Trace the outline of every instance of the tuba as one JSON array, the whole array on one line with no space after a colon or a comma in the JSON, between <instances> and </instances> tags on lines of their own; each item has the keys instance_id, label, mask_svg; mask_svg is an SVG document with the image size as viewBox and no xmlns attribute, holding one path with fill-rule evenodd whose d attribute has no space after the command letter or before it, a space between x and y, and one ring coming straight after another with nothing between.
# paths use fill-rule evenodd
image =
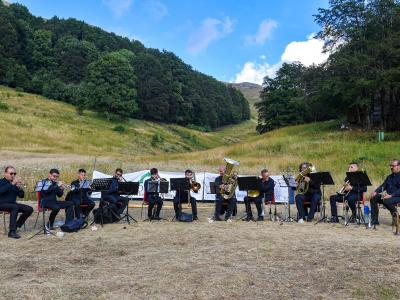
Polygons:
<instances>
[{"instance_id":1,"label":"tuba","mask_svg":"<svg viewBox=\"0 0 400 300\"><path fill-rule=\"evenodd\" d=\"M222 179L223 188L220 189L220 193L221 195L224 199L228 199L232 198L235 192L238 183L237 178L238 176L236 171L233 171L234 166L238 166L239 162L229 158L223 158L226 163L226 165L225 172Z\"/></svg>"},{"instance_id":2,"label":"tuba","mask_svg":"<svg viewBox=\"0 0 400 300\"><path fill-rule=\"evenodd\" d=\"M302 171L297 175L296 180L297 185L296 190L297 193L300 194L306 194L309 188L309 182L305 182L303 178L311 173L316 172L316 171L315 167L311 164L309 164L309 166L303 171Z\"/></svg>"}]
</instances>

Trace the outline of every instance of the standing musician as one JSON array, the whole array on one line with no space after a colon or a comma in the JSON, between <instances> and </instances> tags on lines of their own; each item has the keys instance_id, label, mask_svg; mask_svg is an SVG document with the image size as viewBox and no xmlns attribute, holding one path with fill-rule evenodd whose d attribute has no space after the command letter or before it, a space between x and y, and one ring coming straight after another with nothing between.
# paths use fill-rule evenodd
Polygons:
<instances>
[{"instance_id":1,"label":"standing musician","mask_svg":"<svg viewBox=\"0 0 400 300\"><path fill-rule=\"evenodd\" d=\"M395 217L396 211L396 204L400 203L400 159L395 159L390 162L391 175L387 176L385 180L371 195L371 217L372 225L379 225L379 212L378 203L380 203L388 209L393 217Z\"/></svg>"},{"instance_id":2,"label":"standing musician","mask_svg":"<svg viewBox=\"0 0 400 300\"><path fill-rule=\"evenodd\" d=\"M91 211L95 207L95 203L89 196L91 193L91 189L88 187L83 187L86 181L86 169L78 169L78 176L77 180L71 182L71 190L65 199L74 203L75 211L75 217L80 218L83 212L84 217L87 217ZM81 208L81 205L85 205L86 207Z\"/></svg>"},{"instance_id":3,"label":"standing musician","mask_svg":"<svg viewBox=\"0 0 400 300\"><path fill-rule=\"evenodd\" d=\"M245 220L248 221L253 220L253 217L251 205L251 201L254 201L257 209L258 217L258 221L262 221L265 219L262 215L262 201L273 201L274 193L274 189L275 183L273 179L269 177L269 173L267 169L263 169L261 172L261 178L258 178L258 191L260 192L259 196L255 197L245 196L244 200L247 216Z\"/></svg>"},{"instance_id":4,"label":"standing musician","mask_svg":"<svg viewBox=\"0 0 400 300\"><path fill-rule=\"evenodd\" d=\"M314 215L317 209L318 202L321 200L321 191L319 183L314 183L311 179L308 172L302 178L304 183L308 184L308 190L304 193L300 193L296 195L295 199L298 212L299 216L298 223L304 223L305 218L308 222L313 222ZM299 165L299 172L301 173L305 172L308 168L312 168L312 165L308 162L304 162ZM311 203L310 211L308 213L308 217L306 219L307 211L304 205L304 201L310 201Z\"/></svg>"},{"instance_id":5,"label":"standing musician","mask_svg":"<svg viewBox=\"0 0 400 300\"><path fill-rule=\"evenodd\" d=\"M367 191L367 186L351 186L349 182L347 176L344 180L344 184L342 188L339 193L330 196L331 216L331 222L336 223L340 222L337 216L337 202L343 203L346 200L352 212L352 215L349 221L350 223L354 223L356 220L356 204L357 200L361 200L363 193ZM348 172L354 172L358 171L358 164L355 162L351 162L348 167Z\"/></svg>"},{"instance_id":6,"label":"standing musician","mask_svg":"<svg viewBox=\"0 0 400 300\"><path fill-rule=\"evenodd\" d=\"M125 181L123 177L123 171L121 168L117 168L113 177L108 191L104 192L102 196L102 200L109 202L111 206L115 208L115 210L118 214L122 214L128 204L129 199L125 197L120 196L120 194L118 190L119 188L119 182Z\"/></svg>"},{"instance_id":7,"label":"standing musician","mask_svg":"<svg viewBox=\"0 0 400 300\"><path fill-rule=\"evenodd\" d=\"M149 220L161 220L160 215L161 209L163 205L163 199L160 197L158 192L149 192L148 184L152 181L161 181L161 179L158 173L158 169L153 167L150 171L151 177L144 182L144 186L147 197L148 204L148 216ZM156 204L157 206L156 211L154 215L153 217L153 210Z\"/></svg>"},{"instance_id":8,"label":"standing musician","mask_svg":"<svg viewBox=\"0 0 400 300\"><path fill-rule=\"evenodd\" d=\"M222 180L225 173L226 167L224 166L220 166L218 170L220 175L215 180L215 184L217 188L217 191L215 205L215 213L214 217L216 221L223 221L220 217L223 204L223 203L225 199L221 196L220 191L224 186ZM227 207L224 220L226 221L230 220L237 201L236 197L234 194L231 198L226 201L229 201Z\"/></svg>"},{"instance_id":9,"label":"standing musician","mask_svg":"<svg viewBox=\"0 0 400 300\"><path fill-rule=\"evenodd\" d=\"M181 204L187 202L191 204L192 212L193 216L193 220L198 220L197 213L197 208L196 199L190 195L190 190L177 190L175 196L173 200L176 220L180 220L179 219L181 212ZM189 180L190 184L194 182L193 173L190 169L189 169L185 171L185 178Z\"/></svg>"},{"instance_id":10,"label":"standing musician","mask_svg":"<svg viewBox=\"0 0 400 300\"><path fill-rule=\"evenodd\" d=\"M62 197L64 190L66 186L63 182L58 180L60 174L57 169L50 169L47 179L43 179L42 182L43 186L48 185L48 189L40 191L40 196L41 204L43 208L51 209L49 220L47 225L50 230L54 230L54 222L57 215L61 208L65 208L65 222L73 220L73 203L69 201L58 201L56 197Z\"/></svg>"},{"instance_id":11,"label":"standing musician","mask_svg":"<svg viewBox=\"0 0 400 300\"><path fill-rule=\"evenodd\" d=\"M28 218L33 212L32 207L27 205L16 203L16 197L23 198L24 196L23 185L21 179L17 178L16 175L17 174L15 168L11 166L7 166L4 171L4 177L0 181L0 211L6 211L10 213L10 221L8 237L17 239L21 237L17 232L17 228L22 227L25 222ZM20 216L17 221L18 213L22 213Z\"/></svg>"}]
</instances>

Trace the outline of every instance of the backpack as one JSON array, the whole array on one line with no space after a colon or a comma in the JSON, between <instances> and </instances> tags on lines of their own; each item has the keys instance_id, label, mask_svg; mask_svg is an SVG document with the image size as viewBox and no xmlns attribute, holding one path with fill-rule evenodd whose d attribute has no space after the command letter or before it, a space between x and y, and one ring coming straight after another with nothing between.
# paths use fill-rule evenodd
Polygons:
<instances>
[{"instance_id":1,"label":"backpack","mask_svg":"<svg viewBox=\"0 0 400 300\"><path fill-rule=\"evenodd\" d=\"M119 215L114 206L107 205L103 205L102 207L93 210L94 218L94 222L97 224L102 224L100 223L107 224L114 223L118 221L119 221L118 215Z\"/></svg>"},{"instance_id":2,"label":"backpack","mask_svg":"<svg viewBox=\"0 0 400 300\"><path fill-rule=\"evenodd\" d=\"M59 228L64 232L76 232L80 230L85 224L85 219L81 218L77 218L79 219L69 221L67 222Z\"/></svg>"}]
</instances>

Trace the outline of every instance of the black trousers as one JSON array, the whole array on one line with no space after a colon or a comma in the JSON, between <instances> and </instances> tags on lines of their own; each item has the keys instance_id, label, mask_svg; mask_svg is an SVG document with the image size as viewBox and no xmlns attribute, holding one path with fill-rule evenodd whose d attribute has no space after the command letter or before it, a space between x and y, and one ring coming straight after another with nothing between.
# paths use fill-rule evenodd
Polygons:
<instances>
[{"instance_id":1,"label":"black trousers","mask_svg":"<svg viewBox=\"0 0 400 300\"><path fill-rule=\"evenodd\" d=\"M30 206L24 204L14 203L0 203L0 211L8 211L10 214L10 222L9 229L10 231L14 231L18 228L22 227L25 222L33 212L33 208ZM17 221L18 213L21 213L20 217L19 217Z\"/></svg>"},{"instance_id":2,"label":"black trousers","mask_svg":"<svg viewBox=\"0 0 400 300\"><path fill-rule=\"evenodd\" d=\"M258 216L258 217L262 216L262 205L263 197L259 196L260 197L252 197L246 196L244 199L244 201L246 212L248 218L253 218L253 215L251 206L251 202L254 202L257 210ZM271 195L272 196L267 195L266 197L266 201L271 201L273 200L273 196Z\"/></svg>"},{"instance_id":3,"label":"black trousers","mask_svg":"<svg viewBox=\"0 0 400 300\"><path fill-rule=\"evenodd\" d=\"M44 208L52 209L50 214L49 219L50 224L53 224L56 217L60 210L61 209L65 209L65 222L67 222L73 220L74 215L73 206L74 206L73 202L67 201L57 201L53 202L45 202L44 204Z\"/></svg>"},{"instance_id":4,"label":"black trousers","mask_svg":"<svg viewBox=\"0 0 400 300\"><path fill-rule=\"evenodd\" d=\"M120 214L122 214L128 204L129 200L128 198L120 196L117 197L109 195L106 195L102 197L102 200L109 202L112 207L113 205L116 209L116 212Z\"/></svg>"},{"instance_id":5,"label":"black trousers","mask_svg":"<svg viewBox=\"0 0 400 300\"><path fill-rule=\"evenodd\" d=\"M173 200L175 213L176 219L179 219L179 217L181 213L181 203L179 198L177 197L176 196ZM196 200L194 197L190 197L190 202L192 210L193 217L197 217L197 205ZM187 201L185 198L186 202L184 203L187 203Z\"/></svg>"},{"instance_id":6,"label":"black trousers","mask_svg":"<svg viewBox=\"0 0 400 300\"><path fill-rule=\"evenodd\" d=\"M308 219L312 220L317 209L318 203L321 199L321 194L319 193L308 193L306 194L299 194L295 196L296 205L300 219L305 219L305 216L308 215ZM304 206L304 202L306 201L310 201L311 203L310 211L307 213L306 209Z\"/></svg>"},{"instance_id":7,"label":"black trousers","mask_svg":"<svg viewBox=\"0 0 400 300\"><path fill-rule=\"evenodd\" d=\"M160 196L156 194L154 195L148 194L148 197L147 197L149 205L148 206L148 217L150 220L153 216L153 210L156 204L157 204L156 213L155 211L154 217L158 218L160 216L160 212L163 205L163 200Z\"/></svg>"},{"instance_id":8,"label":"black trousers","mask_svg":"<svg viewBox=\"0 0 400 300\"><path fill-rule=\"evenodd\" d=\"M227 200L225 200L221 197L217 197L215 203L215 219L219 220L222 213L222 209L224 202L225 201L229 201L226 208L225 217L224 219L227 220L231 217L237 201L236 197L232 197L231 199Z\"/></svg>"},{"instance_id":9,"label":"black trousers","mask_svg":"<svg viewBox=\"0 0 400 300\"><path fill-rule=\"evenodd\" d=\"M337 195L332 195L330 196L331 216L333 217L337 217L337 202L342 203L345 201L343 200L347 200L349 206L351 210L353 215L357 214L356 213L356 204L358 197L356 194L350 194L346 196L344 196L336 194ZM361 199L361 193L360 195L360 201Z\"/></svg>"},{"instance_id":10,"label":"black trousers","mask_svg":"<svg viewBox=\"0 0 400 300\"><path fill-rule=\"evenodd\" d=\"M75 198L70 200L74 205L75 217L78 218L82 215L82 212L86 218L93 209L95 207L95 203L92 199L88 198L88 199L81 202L82 201L78 198ZM81 207L81 203L83 205L87 205L87 207Z\"/></svg>"},{"instance_id":11,"label":"black trousers","mask_svg":"<svg viewBox=\"0 0 400 300\"><path fill-rule=\"evenodd\" d=\"M400 197L394 197L384 200L381 199L381 195L377 195L370 200L371 206L371 220L372 224L379 224L378 217L379 219L379 209L378 204L380 203L381 204L389 210L392 215L396 212L396 204L400 203Z\"/></svg>"}]
</instances>

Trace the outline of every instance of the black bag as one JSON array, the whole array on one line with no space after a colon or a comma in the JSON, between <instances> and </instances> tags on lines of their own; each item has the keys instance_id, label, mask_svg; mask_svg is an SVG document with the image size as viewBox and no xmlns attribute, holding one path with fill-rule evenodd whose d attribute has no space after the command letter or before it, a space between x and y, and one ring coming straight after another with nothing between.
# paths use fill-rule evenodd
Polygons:
<instances>
[{"instance_id":1,"label":"black bag","mask_svg":"<svg viewBox=\"0 0 400 300\"><path fill-rule=\"evenodd\" d=\"M81 218L77 218L79 219L69 221L67 222L59 228L64 232L76 232L80 230L83 227L85 223L85 219Z\"/></svg>"},{"instance_id":2,"label":"black bag","mask_svg":"<svg viewBox=\"0 0 400 300\"><path fill-rule=\"evenodd\" d=\"M186 212L181 212L180 216L179 217L179 221L182 222L191 222L193 221L193 217L192 214L184 213Z\"/></svg>"},{"instance_id":3,"label":"black bag","mask_svg":"<svg viewBox=\"0 0 400 300\"><path fill-rule=\"evenodd\" d=\"M94 218L94 222L97 224L108 224L113 223L119 221L118 215L119 215L115 206L105 205L101 207L93 210Z\"/></svg>"}]
</instances>

